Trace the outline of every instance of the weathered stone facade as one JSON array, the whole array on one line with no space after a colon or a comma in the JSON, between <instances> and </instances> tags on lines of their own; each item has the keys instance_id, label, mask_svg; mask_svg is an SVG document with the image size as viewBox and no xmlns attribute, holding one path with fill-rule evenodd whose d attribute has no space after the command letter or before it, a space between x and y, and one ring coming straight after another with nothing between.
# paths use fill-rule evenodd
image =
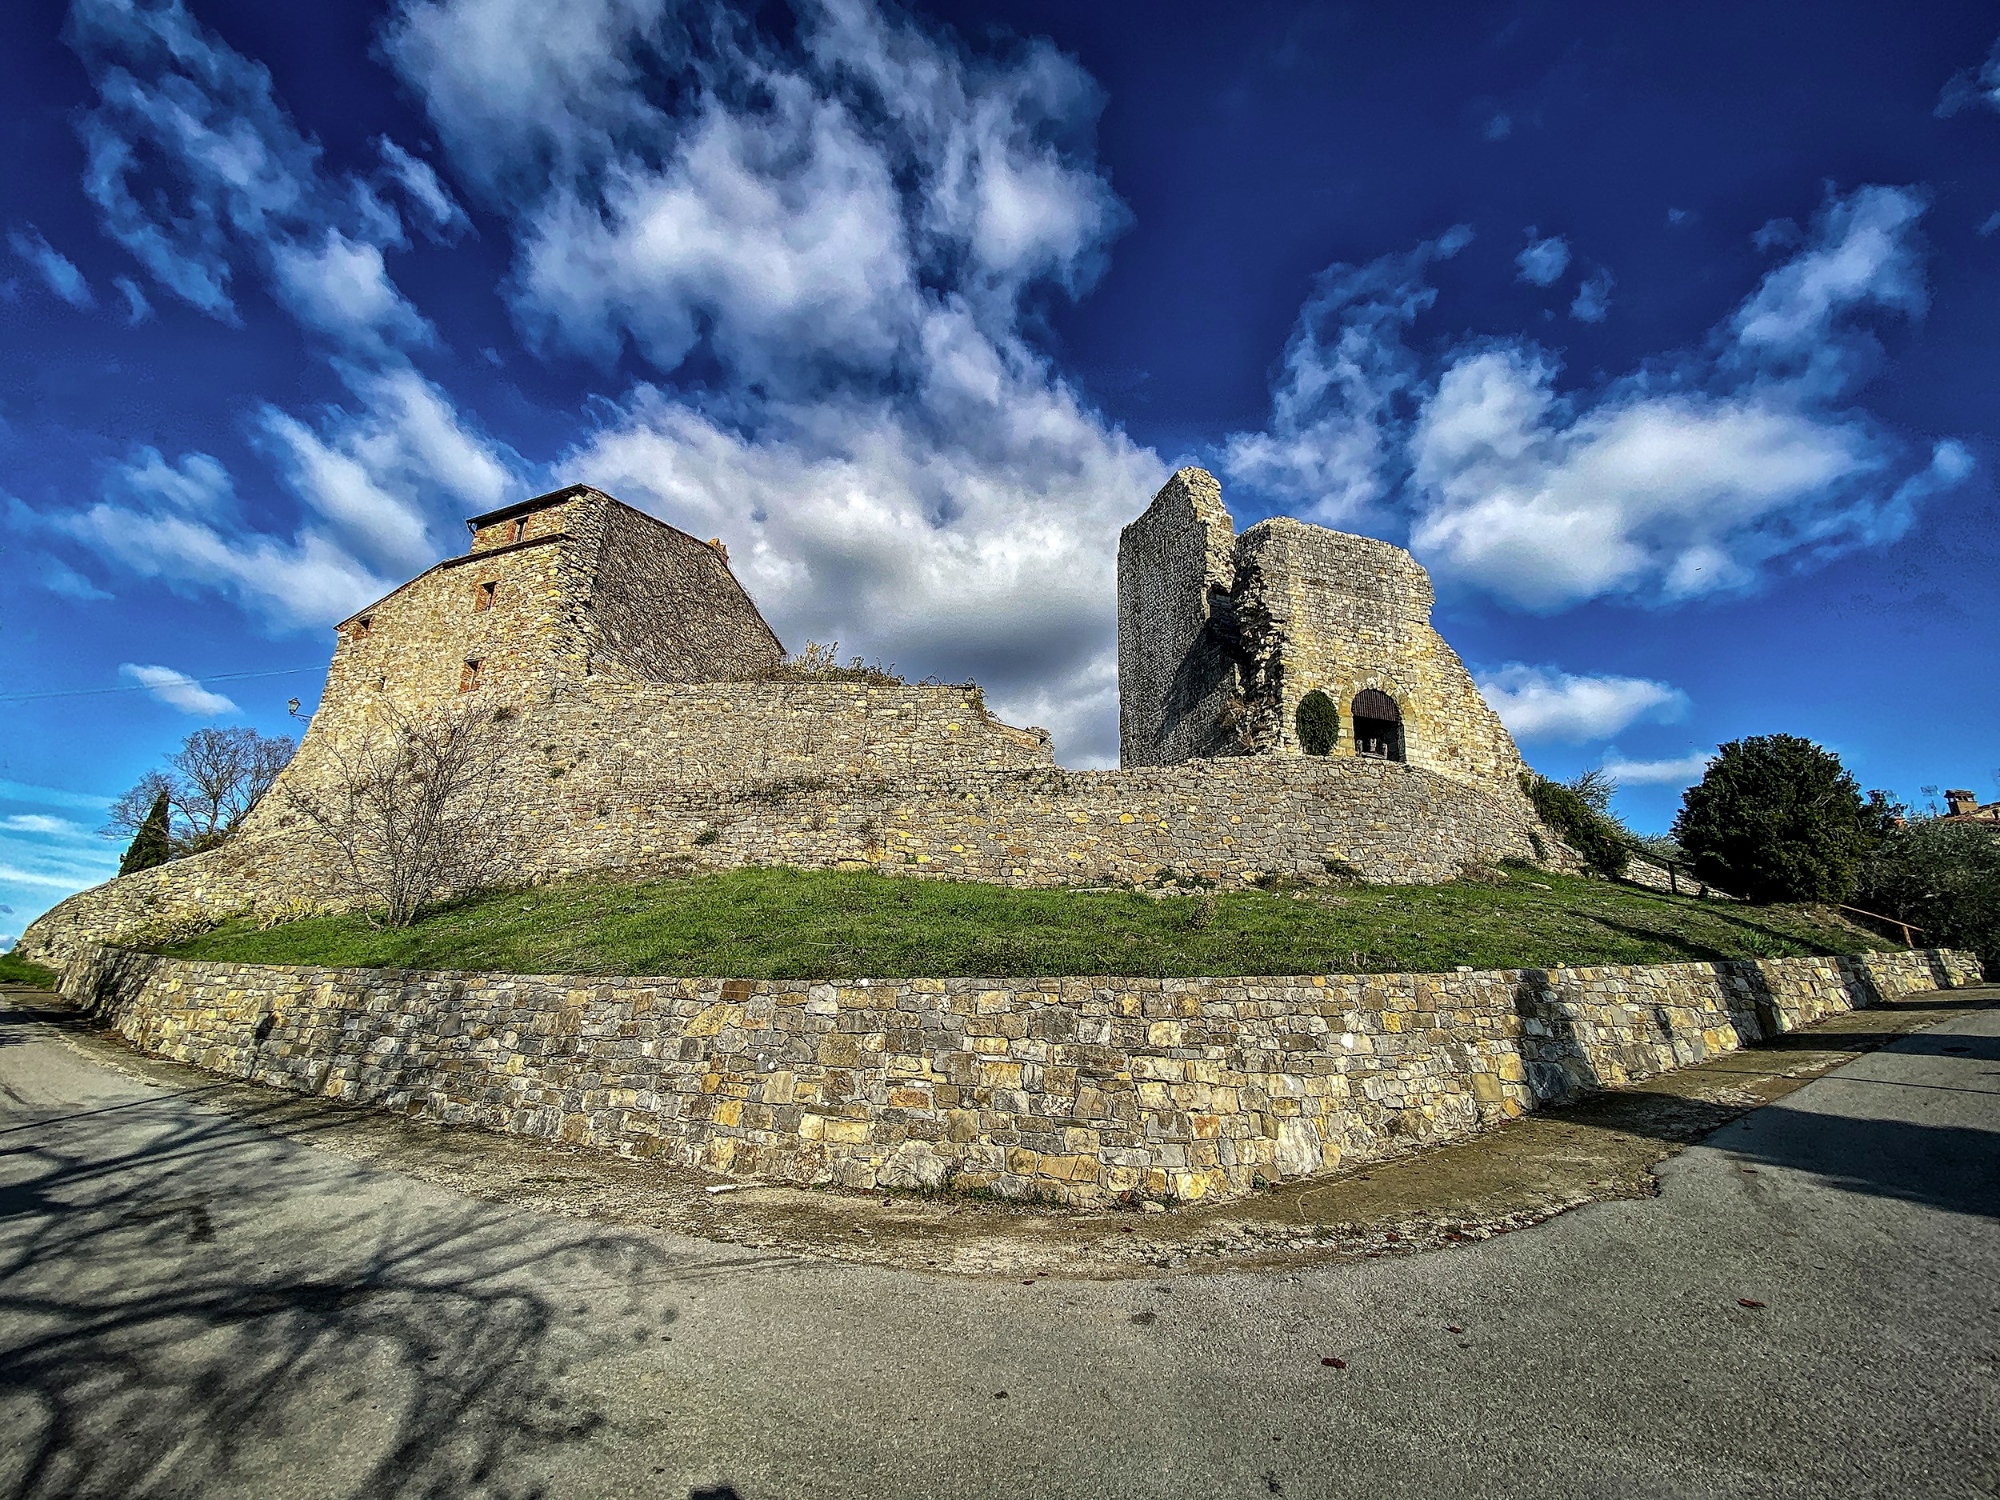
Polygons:
<instances>
[{"instance_id":1,"label":"weathered stone facade","mask_svg":"<svg viewBox=\"0 0 2000 1500\"><path fill-rule=\"evenodd\" d=\"M1167 765L1206 755L1307 755L1296 726L1301 702L1311 692L1325 693L1340 717L1331 758L1379 753L1470 784L1511 784L1523 766L1509 734L1478 691L1459 658L1429 624L1434 594L1426 571L1402 548L1280 517L1255 525L1238 537L1212 474L1183 468L1121 536L1119 555L1119 640L1122 765ZM1397 731L1357 736L1365 694L1382 695Z\"/></svg>"},{"instance_id":2,"label":"weathered stone facade","mask_svg":"<svg viewBox=\"0 0 2000 1500\"><path fill-rule=\"evenodd\" d=\"M868 1188L957 1186L1089 1204L1123 1191L1188 1200L1242 1194L1265 1180L1311 1175L1450 1140L1581 1092L1692 1064L1858 1005L1980 980L1977 961L1948 950L1736 963L1399 975L1154 980L1122 977L804 982L568 977L230 965L92 948L69 964L62 989L143 1049L230 1076L405 1113L768 1179Z\"/></svg>"}]
</instances>

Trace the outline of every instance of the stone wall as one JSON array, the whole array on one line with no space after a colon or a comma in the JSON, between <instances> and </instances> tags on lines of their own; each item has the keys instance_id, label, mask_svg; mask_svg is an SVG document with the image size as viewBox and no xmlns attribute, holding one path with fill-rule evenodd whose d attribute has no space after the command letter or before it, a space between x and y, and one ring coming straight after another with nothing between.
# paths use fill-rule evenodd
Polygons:
<instances>
[{"instance_id":1,"label":"stone wall","mask_svg":"<svg viewBox=\"0 0 2000 1500\"><path fill-rule=\"evenodd\" d=\"M1144 881L1166 871L1234 886L1274 874L1324 881L1333 870L1399 884L1449 880L1469 864L1535 856L1538 825L1518 788L1479 789L1408 765L1357 759L1236 758L1114 772L1072 772L1054 766L1046 735L999 724L969 688L830 683L636 684L598 680L521 711L505 780L512 794L509 875L525 884L596 872L643 876L779 864L1042 886ZM196 929L242 912L281 916L344 903L307 823L287 809L283 780L229 846L94 887L59 904L23 934L23 955L58 963L83 945ZM315 775L310 740L287 778Z\"/></svg>"},{"instance_id":2,"label":"stone wall","mask_svg":"<svg viewBox=\"0 0 2000 1500\"><path fill-rule=\"evenodd\" d=\"M62 989L143 1050L239 1078L404 1113L767 1179L866 1188L952 1185L1089 1204L1122 1192L1192 1200L1245 1193L1257 1183L1345 1168L1461 1136L1580 1092L1707 1060L1776 1033L1886 998L1979 981L1976 960L1944 951L1736 963L1449 974L1188 979L937 979L844 983L563 977L239 966L97 949L74 960Z\"/></svg>"}]
</instances>

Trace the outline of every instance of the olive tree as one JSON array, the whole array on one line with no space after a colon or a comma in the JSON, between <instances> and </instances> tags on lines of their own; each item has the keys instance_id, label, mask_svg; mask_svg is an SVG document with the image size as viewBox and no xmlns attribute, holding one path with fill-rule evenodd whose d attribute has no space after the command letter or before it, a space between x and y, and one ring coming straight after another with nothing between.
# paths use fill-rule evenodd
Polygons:
<instances>
[{"instance_id":1,"label":"olive tree","mask_svg":"<svg viewBox=\"0 0 2000 1500\"><path fill-rule=\"evenodd\" d=\"M463 705L409 711L385 702L363 730L343 743L328 743L309 777L294 777L285 789L290 808L321 836L333 854L339 882L366 906L382 910L388 926L407 926L434 903L490 882L506 849L502 833L508 822L506 766L515 739L510 712Z\"/></svg>"},{"instance_id":2,"label":"olive tree","mask_svg":"<svg viewBox=\"0 0 2000 1500\"><path fill-rule=\"evenodd\" d=\"M1867 909L1921 927L1924 945L1960 947L1978 952L1991 973L2000 960L2000 828L1990 823L1920 816L1891 831L1860 868L1856 902Z\"/></svg>"}]
</instances>

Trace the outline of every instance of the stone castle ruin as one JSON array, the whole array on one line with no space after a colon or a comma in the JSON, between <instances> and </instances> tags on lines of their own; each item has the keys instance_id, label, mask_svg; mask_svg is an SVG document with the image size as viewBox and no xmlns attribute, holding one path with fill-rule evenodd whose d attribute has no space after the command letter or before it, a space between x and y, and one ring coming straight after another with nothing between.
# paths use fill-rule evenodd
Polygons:
<instances>
[{"instance_id":1,"label":"stone castle ruin","mask_svg":"<svg viewBox=\"0 0 2000 1500\"><path fill-rule=\"evenodd\" d=\"M1212 475L1184 468L1122 534L1118 569L1122 768L1088 773L1058 768L1046 732L1000 723L975 687L798 671L729 567L727 553L580 484L472 518L470 546L341 623L323 697L294 760L228 845L103 884L59 904L23 935L23 954L59 962L92 943L171 935L243 913L268 918L349 904L292 793L327 777L339 754L384 714L474 704L513 721L502 816L507 879L527 884L584 874L669 875L773 864L1040 886L1192 879L1223 884L1338 876L1407 883L1452 879L1466 866L1553 849L1518 787L1519 754L1455 655L1428 625L1432 594L1425 571L1401 549L1280 518L1236 534Z\"/></svg>"},{"instance_id":2,"label":"stone castle ruin","mask_svg":"<svg viewBox=\"0 0 2000 1500\"><path fill-rule=\"evenodd\" d=\"M1121 536L1117 565L1121 764L1166 765L1221 755L1369 757L1402 762L1471 784L1512 784L1523 766L1513 742L1455 653L1430 626L1433 590L1425 570L1403 549L1280 516L1237 535L1215 479L1204 470L1183 468Z\"/></svg>"}]
</instances>

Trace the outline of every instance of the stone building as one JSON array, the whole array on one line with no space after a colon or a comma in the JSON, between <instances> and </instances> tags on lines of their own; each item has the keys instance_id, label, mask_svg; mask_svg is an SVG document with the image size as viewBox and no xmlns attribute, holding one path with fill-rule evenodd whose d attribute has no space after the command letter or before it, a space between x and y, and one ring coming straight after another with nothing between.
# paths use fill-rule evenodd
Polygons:
<instances>
[{"instance_id":1,"label":"stone building","mask_svg":"<svg viewBox=\"0 0 2000 1500\"><path fill-rule=\"evenodd\" d=\"M1511 784L1523 766L1515 745L1457 656L1429 624L1434 594L1427 573L1405 550L1279 516L1237 533L1214 476L1196 467L1178 471L1121 535L1117 560L1121 763L1126 767L1171 765L1199 757L1250 755L1364 757L1403 762L1473 785Z\"/></svg>"},{"instance_id":2,"label":"stone building","mask_svg":"<svg viewBox=\"0 0 2000 1500\"><path fill-rule=\"evenodd\" d=\"M587 486L575 485L468 519L468 553L444 560L341 623L315 730L335 730L382 697L414 710L473 691L497 705L545 700L558 683L594 678L661 683L715 682L751 677L783 660L783 647L729 568L721 543L700 541Z\"/></svg>"}]
</instances>

